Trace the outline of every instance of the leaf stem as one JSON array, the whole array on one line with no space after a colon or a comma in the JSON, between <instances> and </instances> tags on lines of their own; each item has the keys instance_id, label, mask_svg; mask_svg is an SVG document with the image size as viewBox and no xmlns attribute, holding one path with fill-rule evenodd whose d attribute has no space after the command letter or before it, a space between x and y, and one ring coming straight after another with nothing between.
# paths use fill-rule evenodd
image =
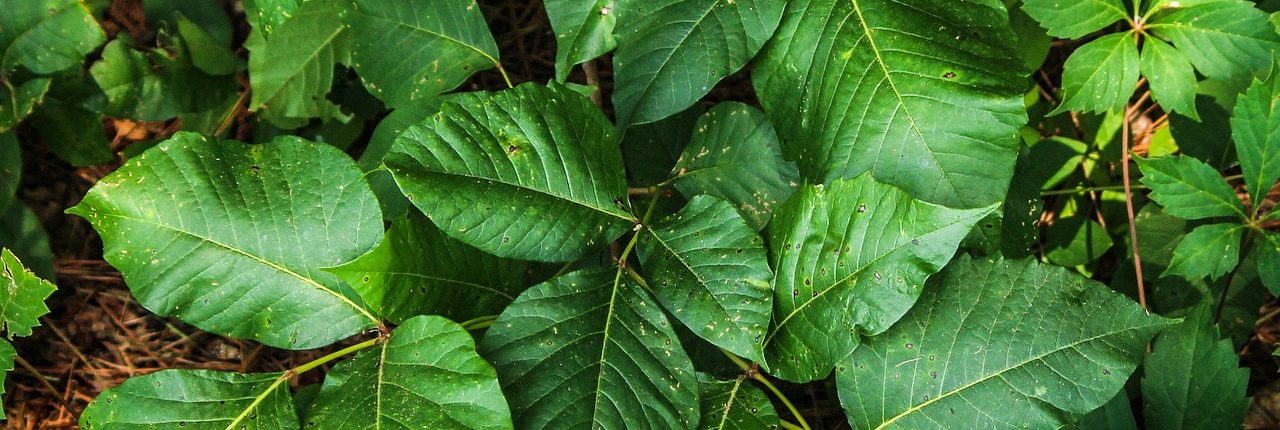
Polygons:
<instances>
[{"instance_id":1,"label":"leaf stem","mask_svg":"<svg viewBox=\"0 0 1280 430\"><path fill-rule=\"evenodd\" d=\"M785 420L779 419L781 426L786 429L791 430L803 430L803 428L795 424Z\"/></svg>"},{"instance_id":2,"label":"leaf stem","mask_svg":"<svg viewBox=\"0 0 1280 430\"><path fill-rule=\"evenodd\" d=\"M282 375L282 379L292 375L301 374L314 369L333 360L346 355L372 346L379 342L383 338L378 337L353 345L349 346L294 368Z\"/></svg>"},{"instance_id":3,"label":"leaf stem","mask_svg":"<svg viewBox=\"0 0 1280 430\"><path fill-rule=\"evenodd\" d=\"M798 422L800 429L807 430L812 429L791 401L775 386L754 367L741 358L726 350L720 349L721 352L745 372L745 375L757 381L763 385L780 400Z\"/></svg>"},{"instance_id":4,"label":"leaf stem","mask_svg":"<svg viewBox=\"0 0 1280 430\"><path fill-rule=\"evenodd\" d=\"M496 68L499 72L504 80L508 88L509 89L514 87L510 78L508 74L503 66L500 62L495 61Z\"/></svg>"},{"instance_id":5,"label":"leaf stem","mask_svg":"<svg viewBox=\"0 0 1280 430\"><path fill-rule=\"evenodd\" d=\"M490 327L495 322L498 317L497 315L490 315L488 316L483 316L471 319L460 324L464 329L470 331L484 329Z\"/></svg>"}]
</instances>

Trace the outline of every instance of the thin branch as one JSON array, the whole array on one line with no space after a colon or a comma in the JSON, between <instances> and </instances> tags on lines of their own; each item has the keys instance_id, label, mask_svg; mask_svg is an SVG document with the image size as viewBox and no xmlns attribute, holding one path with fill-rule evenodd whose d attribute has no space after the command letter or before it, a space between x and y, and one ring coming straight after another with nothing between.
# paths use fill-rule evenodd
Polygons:
<instances>
[{"instance_id":1,"label":"thin branch","mask_svg":"<svg viewBox=\"0 0 1280 430\"><path fill-rule=\"evenodd\" d=\"M1126 106L1122 120L1122 165L1123 185L1131 245L1132 256L1135 272L1140 306L1149 313L1146 298L1146 294L1136 227L1130 171L1130 115L1133 111L1132 106Z\"/></svg>"}]
</instances>

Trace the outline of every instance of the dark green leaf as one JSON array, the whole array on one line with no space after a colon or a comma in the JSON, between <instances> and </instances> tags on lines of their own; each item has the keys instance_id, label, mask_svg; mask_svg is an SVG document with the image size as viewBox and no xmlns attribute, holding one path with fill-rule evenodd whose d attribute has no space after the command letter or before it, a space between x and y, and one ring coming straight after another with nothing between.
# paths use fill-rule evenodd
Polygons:
<instances>
[{"instance_id":1,"label":"dark green leaf","mask_svg":"<svg viewBox=\"0 0 1280 430\"><path fill-rule=\"evenodd\" d=\"M383 234L378 205L354 162L337 149L292 138L254 146L182 132L130 161L94 186L81 203L67 212L87 218L103 238L105 259L122 272L135 297L147 308L163 316L173 315L206 331L259 341L274 347L301 349L321 347L379 323L341 279L319 269L349 262L377 245Z\"/></svg>"},{"instance_id":2,"label":"dark green leaf","mask_svg":"<svg viewBox=\"0 0 1280 430\"><path fill-rule=\"evenodd\" d=\"M1080 165L1089 149L1087 144L1071 138L1059 136L1053 136L1036 143L1030 147L1029 162L1036 166L1028 172L1029 180L1037 185L1037 189L1050 189L1056 186L1072 174L1080 171Z\"/></svg>"},{"instance_id":3,"label":"dark green leaf","mask_svg":"<svg viewBox=\"0 0 1280 430\"><path fill-rule=\"evenodd\" d=\"M675 165L694 133L696 123L707 110L700 105L695 105L687 110L656 122L637 125L628 129L622 141L622 150L629 182L632 186L645 187L653 186L671 179L672 172Z\"/></svg>"},{"instance_id":4,"label":"dark green leaf","mask_svg":"<svg viewBox=\"0 0 1280 430\"><path fill-rule=\"evenodd\" d=\"M8 372L13 370L14 368L15 357L18 355L16 350L8 340L0 339L0 395L5 392L4 383Z\"/></svg>"},{"instance_id":5,"label":"dark green leaf","mask_svg":"<svg viewBox=\"0 0 1280 430\"><path fill-rule=\"evenodd\" d=\"M1133 32L1126 32L1103 36L1077 49L1066 62L1062 80L1063 101L1050 115L1068 111L1092 112L1103 113L1110 111L1118 111L1124 108L1132 95L1140 75L1140 58Z\"/></svg>"},{"instance_id":6,"label":"dark green leaf","mask_svg":"<svg viewBox=\"0 0 1280 430\"><path fill-rule=\"evenodd\" d=\"M1086 215L1077 214L1059 219L1049 228L1045 243L1046 251L1045 256L1048 261L1061 266L1072 267L1086 264L1098 259L1104 253L1112 247L1113 243L1105 228Z\"/></svg>"},{"instance_id":7,"label":"dark green leaf","mask_svg":"<svg viewBox=\"0 0 1280 430\"><path fill-rule=\"evenodd\" d=\"M33 111L42 101L50 86L50 79L44 78L35 78L13 87L9 82L0 82L0 133L7 131L15 127Z\"/></svg>"},{"instance_id":8,"label":"dark green leaf","mask_svg":"<svg viewBox=\"0 0 1280 430\"><path fill-rule=\"evenodd\" d=\"M1260 280L1266 287L1270 291L1274 293L1280 290L1280 234L1270 232L1266 232L1259 235L1257 244L1255 245L1257 250L1257 268Z\"/></svg>"},{"instance_id":9,"label":"dark green leaf","mask_svg":"<svg viewBox=\"0 0 1280 430\"><path fill-rule=\"evenodd\" d=\"M1144 42L1140 58L1141 74L1148 79L1153 99L1167 111L1181 113L1195 120L1200 120L1196 110L1195 97L1196 77L1190 62L1184 54L1170 45L1156 38L1147 38Z\"/></svg>"},{"instance_id":10,"label":"dark green leaf","mask_svg":"<svg viewBox=\"0 0 1280 430\"><path fill-rule=\"evenodd\" d=\"M1079 430L1105 429L1110 430L1138 430L1129 397L1123 388L1109 401L1101 407L1083 416L1078 426Z\"/></svg>"},{"instance_id":11,"label":"dark green leaf","mask_svg":"<svg viewBox=\"0 0 1280 430\"><path fill-rule=\"evenodd\" d=\"M87 166L108 163L116 160L116 156L103 130L101 114L84 108L73 101L55 98L52 93L30 118L30 124L39 134L41 139L57 156L73 166Z\"/></svg>"},{"instance_id":12,"label":"dark green leaf","mask_svg":"<svg viewBox=\"0 0 1280 430\"><path fill-rule=\"evenodd\" d=\"M1145 26L1156 36L1170 41L1186 56L1199 72L1210 78L1223 79L1246 76L1267 69L1273 62L1273 52L1280 47L1280 37L1268 22L1268 15L1255 7L1252 2L1240 0L1207 1L1190 7L1174 8L1172 13L1158 16Z\"/></svg>"},{"instance_id":13,"label":"dark green leaf","mask_svg":"<svg viewBox=\"0 0 1280 430\"><path fill-rule=\"evenodd\" d=\"M21 153L17 138L13 133L5 132L0 132L0 212L4 212L13 201L20 182L22 171L22 162Z\"/></svg>"},{"instance_id":14,"label":"dark green leaf","mask_svg":"<svg viewBox=\"0 0 1280 430\"><path fill-rule=\"evenodd\" d=\"M698 378L700 383L702 416L698 429L703 430L765 430L780 428L779 419L773 406L762 391L743 378L727 381L719 381L708 375L699 373Z\"/></svg>"},{"instance_id":15,"label":"dark green leaf","mask_svg":"<svg viewBox=\"0 0 1280 430\"><path fill-rule=\"evenodd\" d=\"M616 0L544 0L545 8L551 25L556 35L556 81L565 82L573 66L598 57L613 50L617 43L613 35L616 22Z\"/></svg>"},{"instance_id":16,"label":"dark green leaf","mask_svg":"<svg viewBox=\"0 0 1280 430\"><path fill-rule=\"evenodd\" d=\"M294 16L301 5L310 0L245 0L243 4L247 20L253 25L256 30L260 31L263 38L269 39L274 30Z\"/></svg>"},{"instance_id":17,"label":"dark green leaf","mask_svg":"<svg viewBox=\"0 0 1280 430\"><path fill-rule=\"evenodd\" d=\"M128 379L122 384L105 391L89 404L79 418L82 429L149 428L180 428L198 430L221 430L225 429L268 430L296 429L300 427L289 392L286 375L282 373L241 374L206 370L165 370Z\"/></svg>"},{"instance_id":18,"label":"dark green leaf","mask_svg":"<svg viewBox=\"0 0 1280 430\"><path fill-rule=\"evenodd\" d=\"M1199 160L1188 156L1172 156L1145 159L1135 158L1143 174L1140 181L1152 189L1149 196L1164 207L1164 212L1187 219L1196 219L1222 217L1247 218L1242 204L1234 191L1216 170Z\"/></svg>"},{"instance_id":19,"label":"dark green leaf","mask_svg":"<svg viewBox=\"0 0 1280 430\"><path fill-rule=\"evenodd\" d=\"M234 73L241 68L241 60L231 50L229 46L216 39L197 24L184 17L179 17L177 24L178 32L186 46L194 66L201 71L210 75L225 75Z\"/></svg>"},{"instance_id":20,"label":"dark green leaf","mask_svg":"<svg viewBox=\"0 0 1280 430\"><path fill-rule=\"evenodd\" d=\"M1231 121L1231 125L1237 153L1254 210L1258 208L1266 194L1272 189L1280 175L1280 99L1280 74L1266 81L1255 81L1244 94L1238 98Z\"/></svg>"},{"instance_id":21,"label":"dark green leaf","mask_svg":"<svg viewBox=\"0 0 1280 430\"><path fill-rule=\"evenodd\" d=\"M1147 428L1176 430L1181 429L1230 428L1240 426L1250 405L1245 393L1250 371L1238 367L1240 360L1228 339L1220 339L1218 329L1214 324L1212 300L1206 300L1191 310L1182 323L1165 331L1154 339L1152 352L1145 358L1142 385L1145 424Z\"/></svg>"},{"instance_id":22,"label":"dark green leaf","mask_svg":"<svg viewBox=\"0 0 1280 430\"><path fill-rule=\"evenodd\" d=\"M1235 159L1234 149L1231 140L1230 113L1214 102L1212 98L1204 95L1199 95L1196 99L1196 110L1200 117L1198 121L1177 113L1171 114L1169 118L1169 128L1182 153L1204 161L1214 168L1221 170L1229 166Z\"/></svg>"},{"instance_id":23,"label":"dark green leaf","mask_svg":"<svg viewBox=\"0 0 1280 430\"><path fill-rule=\"evenodd\" d=\"M1124 385L1151 337L1173 321L1148 315L1132 301L1098 283L1060 268L1038 264L1031 260L973 260L963 255L927 286L917 305L892 329L865 342L836 371L841 402L854 429L907 429L947 427L945 423L962 423L971 428L1060 428L1108 402Z\"/></svg>"},{"instance_id":24,"label":"dark green leaf","mask_svg":"<svg viewBox=\"0 0 1280 430\"><path fill-rule=\"evenodd\" d=\"M1161 276L1170 276L1177 275L1193 281L1209 276L1213 279L1217 279L1236 267L1240 253L1241 240L1246 228L1238 224L1223 223L1200 226L1185 236L1175 249L1171 263Z\"/></svg>"},{"instance_id":25,"label":"dark green leaf","mask_svg":"<svg viewBox=\"0 0 1280 430\"><path fill-rule=\"evenodd\" d=\"M55 276L54 265L54 259L47 234L36 215L23 202L14 202L0 214L0 247L8 248L33 272L44 279L53 280Z\"/></svg>"},{"instance_id":26,"label":"dark green leaf","mask_svg":"<svg viewBox=\"0 0 1280 430\"><path fill-rule=\"evenodd\" d=\"M1051 36L1066 39L1078 39L1103 28L1115 22L1128 19L1128 12L1120 0L1023 0L1022 9L1042 24Z\"/></svg>"}]
</instances>

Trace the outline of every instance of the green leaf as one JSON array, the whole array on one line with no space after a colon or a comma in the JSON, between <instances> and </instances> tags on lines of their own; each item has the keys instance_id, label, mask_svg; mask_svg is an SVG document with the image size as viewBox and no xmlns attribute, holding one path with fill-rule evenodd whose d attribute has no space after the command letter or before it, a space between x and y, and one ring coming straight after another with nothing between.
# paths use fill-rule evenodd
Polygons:
<instances>
[{"instance_id":1,"label":"green leaf","mask_svg":"<svg viewBox=\"0 0 1280 430\"><path fill-rule=\"evenodd\" d=\"M562 83L566 80L573 66L599 57L613 50L617 44L613 33L616 25L616 0L544 0L547 16L556 35L556 80Z\"/></svg>"},{"instance_id":2,"label":"green leaf","mask_svg":"<svg viewBox=\"0 0 1280 430\"><path fill-rule=\"evenodd\" d=\"M355 0L355 4L344 17L350 32L352 64L371 93L391 107L395 108L434 98L439 94L453 89L475 72L499 65L498 50L478 5L472 0L438 0L426 5L416 0ZM395 55L389 55L388 47L394 47Z\"/></svg>"},{"instance_id":3,"label":"green leaf","mask_svg":"<svg viewBox=\"0 0 1280 430\"><path fill-rule=\"evenodd\" d=\"M135 297L146 308L162 316L173 316L210 332L254 340L279 348L304 349L328 345L379 323L350 288L320 268L343 264L365 253L381 241L383 233L378 205L354 162L337 149L291 137L260 145L249 145L182 132L128 162L92 188L81 203L67 212L87 218L103 238L105 259L122 272Z\"/></svg>"},{"instance_id":4,"label":"green leaf","mask_svg":"<svg viewBox=\"0 0 1280 430\"><path fill-rule=\"evenodd\" d=\"M773 276L766 257L762 239L727 202L711 196L696 196L679 212L642 231L637 251L646 274L652 282L654 294L665 308L700 337L735 354L757 362L763 362L763 339L769 324L772 300L769 282Z\"/></svg>"},{"instance_id":5,"label":"green leaf","mask_svg":"<svg viewBox=\"0 0 1280 430\"><path fill-rule=\"evenodd\" d=\"M1196 99L1196 110L1199 116L1199 121L1177 113L1169 116L1169 130L1181 149L1182 153L1204 161L1216 169L1223 170L1230 166L1236 158L1231 137L1230 113L1207 96L1199 95Z\"/></svg>"},{"instance_id":6,"label":"green leaf","mask_svg":"<svg viewBox=\"0 0 1280 430\"><path fill-rule=\"evenodd\" d=\"M398 323L419 315L441 315L458 321L497 314L523 290L524 263L498 258L448 237L424 216L414 210L394 221L380 244L370 252L344 265L325 270L337 275L349 284L370 307L386 318Z\"/></svg>"},{"instance_id":7,"label":"green leaf","mask_svg":"<svg viewBox=\"0 0 1280 430\"><path fill-rule=\"evenodd\" d=\"M44 104L34 112L29 121L30 125L37 131L41 139L57 156L73 166L88 166L115 162L117 158L103 130L101 113L84 108L71 100L67 100L56 96L58 82L55 82L55 88L46 99Z\"/></svg>"},{"instance_id":8,"label":"green leaf","mask_svg":"<svg viewBox=\"0 0 1280 430\"><path fill-rule=\"evenodd\" d=\"M1173 253L1173 258L1169 266L1160 276L1164 277L1177 275L1193 282L1207 276L1216 279L1235 268L1238 262L1242 237L1246 228L1238 224L1224 223L1205 225L1196 228L1179 242Z\"/></svg>"},{"instance_id":9,"label":"green leaf","mask_svg":"<svg viewBox=\"0 0 1280 430\"><path fill-rule=\"evenodd\" d=\"M1146 427L1154 429L1185 429L1226 428L1240 426L1250 405L1246 392L1249 375L1248 369L1238 367L1240 360L1228 339L1221 339L1214 321L1211 304L1212 299L1194 307L1181 324L1165 331L1155 338L1152 351L1145 359L1143 377L1141 383Z\"/></svg>"},{"instance_id":10,"label":"green leaf","mask_svg":"<svg viewBox=\"0 0 1280 430\"><path fill-rule=\"evenodd\" d=\"M708 194L725 199L732 203L755 230L762 229L771 217L773 209L789 198L799 184L800 179L794 163L783 159L776 132L763 113L747 105L736 102L725 102L715 106L697 121L692 137L673 169L675 176L672 183L685 196Z\"/></svg>"},{"instance_id":11,"label":"green leaf","mask_svg":"<svg viewBox=\"0 0 1280 430\"><path fill-rule=\"evenodd\" d=\"M1029 162L1034 164L1036 168L1028 170L1029 180L1036 184L1037 188L1046 190L1055 187L1072 174L1080 171L1081 164L1089 150L1089 146L1083 142L1068 137L1058 136L1052 136L1034 144L1030 147Z\"/></svg>"},{"instance_id":12,"label":"green leaf","mask_svg":"<svg viewBox=\"0 0 1280 430\"><path fill-rule=\"evenodd\" d=\"M15 202L0 214L0 247L9 248L33 273L42 278L51 280L55 278L54 259L47 234L38 218L26 204L19 202Z\"/></svg>"},{"instance_id":13,"label":"green leaf","mask_svg":"<svg viewBox=\"0 0 1280 430\"><path fill-rule=\"evenodd\" d=\"M1196 77L1190 62L1182 52L1157 38L1146 38L1140 56L1140 73L1148 79L1153 99L1168 111L1181 113L1198 121L1199 116L1196 110L1195 97Z\"/></svg>"},{"instance_id":14,"label":"green leaf","mask_svg":"<svg viewBox=\"0 0 1280 430\"><path fill-rule=\"evenodd\" d=\"M181 0L141 0L147 22L151 28L160 28L166 26L171 29L177 27L179 22L185 19L197 25L217 43L224 46L231 46L234 30L231 20L223 6L215 2L208 2Z\"/></svg>"},{"instance_id":15,"label":"green leaf","mask_svg":"<svg viewBox=\"0 0 1280 430\"><path fill-rule=\"evenodd\" d=\"M699 420L698 382L689 357L685 354L667 318L651 296L613 268L592 268L561 276L527 290L498 317L481 342L481 352L496 368L518 429L602 428L659 429L692 429Z\"/></svg>"},{"instance_id":16,"label":"green leaf","mask_svg":"<svg viewBox=\"0 0 1280 430\"><path fill-rule=\"evenodd\" d=\"M973 260L964 255L927 286L918 304L891 330L870 339L843 362L836 375L842 404L853 428L907 429L940 427L941 423L961 423L974 428L1014 427L1029 428L1060 428L1104 404L1121 390L1151 337L1173 321L1157 316L1149 316L1131 300L1098 283L1061 268L1039 264L1031 260Z\"/></svg>"},{"instance_id":17,"label":"green leaf","mask_svg":"<svg viewBox=\"0 0 1280 430\"><path fill-rule=\"evenodd\" d=\"M1075 214L1057 220L1048 231L1045 241L1046 250L1045 255L1046 259L1060 266L1071 267L1083 265L1098 259L1113 246L1113 242L1106 229L1086 215Z\"/></svg>"},{"instance_id":18,"label":"green leaf","mask_svg":"<svg viewBox=\"0 0 1280 430\"><path fill-rule=\"evenodd\" d=\"M699 105L695 105L684 111L656 122L637 125L628 129L621 143L629 184L638 187L650 187L671 179L671 174L679 158L691 139L698 121L707 109Z\"/></svg>"},{"instance_id":19,"label":"green leaf","mask_svg":"<svg viewBox=\"0 0 1280 430\"><path fill-rule=\"evenodd\" d=\"M631 215L617 139L607 119L588 99L554 83L552 87L524 84L506 91L466 93L448 98L435 116L406 130L384 162L407 197L450 236L500 257L552 262L572 260L619 237L637 222Z\"/></svg>"},{"instance_id":20,"label":"green leaf","mask_svg":"<svg viewBox=\"0 0 1280 430\"><path fill-rule=\"evenodd\" d=\"M1256 81L1237 100L1231 120L1231 128L1244 179L1251 197L1252 207L1256 211L1266 195L1273 187L1280 176L1280 99L1280 77L1273 77L1266 81Z\"/></svg>"},{"instance_id":21,"label":"green leaf","mask_svg":"<svg viewBox=\"0 0 1280 430\"><path fill-rule=\"evenodd\" d=\"M1132 407L1126 391L1122 389L1109 401L1101 407L1083 416L1079 423L1078 428L1082 430L1100 429L1117 430L1137 430L1137 424L1134 418Z\"/></svg>"},{"instance_id":22,"label":"green leaf","mask_svg":"<svg viewBox=\"0 0 1280 430\"><path fill-rule=\"evenodd\" d=\"M859 334L874 336L886 330L914 304L926 279L950 261L960 242L980 219L993 212L996 206L965 210L953 209L913 199L905 191L877 182L866 173L852 180L838 180L828 185L804 187L777 211L771 224L770 253L775 270L773 323L765 345L770 374L789 381L805 382L826 377L837 363L859 344Z\"/></svg>"},{"instance_id":23,"label":"green leaf","mask_svg":"<svg viewBox=\"0 0 1280 430\"><path fill-rule=\"evenodd\" d=\"M619 128L657 121L686 109L704 96L722 79L738 71L757 53L777 28L786 3L774 0L622 0L618 8L619 22L617 51L614 56L615 88L613 98Z\"/></svg>"},{"instance_id":24,"label":"green leaf","mask_svg":"<svg viewBox=\"0 0 1280 430\"><path fill-rule=\"evenodd\" d=\"M91 66L90 71L93 77L106 96L107 104L103 109L103 113L114 116L150 121L168 120L186 112L198 112L227 99L237 88L233 76L209 76L196 69L181 46L173 46L174 53L162 48L154 48L150 54L129 48L127 38L119 38L107 44L102 53L102 58Z\"/></svg>"},{"instance_id":25,"label":"green leaf","mask_svg":"<svg viewBox=\"0 0 1280 430\"><path fill-rule=\"evenodd\" d=\"M1051 36L1066 39L1078 39L1103 28L1115 22L1128 19L1128 12L1120 0L1090 0L1074 1L1052 0L1023 0L1022 10L1042 24Z\"/></svg>"},{"instance_id":26,"label":"green leaf","mask_svg":"<svg viewBox=\"0 0 1280 430\"><path fill-rule=\"evenodd\" d=\"M339 364L329 373L306 418L307 427L329 429L372 429L395 428L512 429L511 418L494 369L477 354L472 336L459 325L442 317L425 316L410 319L395 329L390 339Z\"/></svg>"},{"instance_id":27,"label":"green leaf","mask_svg":"<svg viewBox=\"0 0 1280 430\"><path fill-rule=\"evenodd\" d=\"M241 60L231 50L229 46L216 39L197 24L186 18L180 16L177 22L178 33L185 44L195 67L205 73L212 75L225 75L234 73L241 68Z\"/></svg>"},{"instance_id":28,"label":"green leaf","mask_svg":"<svg viewBox=\"0 0 1280 430\"><path fill-rule=\"evenodd\" d=\"M1172 42L1190 61L1201 74L1214 79L1227 79L1235 77L1245 77L1268 68L1272 65L1273 52L1280 47L1280 37L1268 22L1269 15L1256 8L1252 2L1240 0L1223 0L1175 9L1167 15L1159 15L1145 27L1156 36Z\"/></svg>"},{"instance_id":29,"label":"green leaf","mask_svg":"<svg viewBox=\"0 0 1280 430\"><path fill-rule=\"evenodd\" d=\"M779 428L780 420L773 406L762 391L743 378L738 378L731 381L719 381L708 375L699 373L698 377L700 385L702 415L698 429L703 430L762 430Z\"/></svg>"},{"instance_id":30,"label":"green leaf","mask_svg":"<svg viewBox=\"0 0 1280 430\"><path fill-rule=\"evenodd\" d=\"M48 90L50 85L50 79L44 78L35 78L19 84L16 88L7 82L0 82L0 132L4 132L12 129L33 112L34 108L40 104Z\"/></svg>"},{"instance_id":31,"label":"green leaf","mask_svg":"<svg viewBox=\"0 0 1280 430\"><path fill-rule=\"evenodd\" d=\"M8 339L32 335L32 329L40 324L39 318L49 312L44 302L56 289L54 285L38 277L24 266L8 248L0 248L0 300L0 321Z\"/></svg>"},{"instance_id":32,"label":"green leaf","mask_svg":"<svg viewBox=\"0 0 1280 430\"><path fill-rule=\"evenodd\" d=\"M286 374L273 373L242 374L207 370L170 369L128 379L120 385L106 390L88 405L79 418L82 429L144 428L179 428L201 430L243 429L247 430L296 429L300 427L289 392Z\"/></svg>"},{"instance_id":33,"label":"green leaf","mask_svg":"<svg viewBox=\"0 0 1280 430\"><path fill-rule=\"evenodd\" d=\"M260 31L263 39L269 39L274 30L292 18L297 12L301 5L311 0L245 0L243 4L247 18L256 30Z\"/></svg>"},{"instance_id":34,"label":"green leaf","mask_svg":"<svg viewBox=\"0 0 1280 430\"><path fill-rule=\"evenodd\" d=\"M954 207L980 207L1003 200L1016 161L1019 128L1027 122L1023 99L1026 76L1013 44L1016 39L1010 27L1007 12L997 0L962 2L939 0L904 2L829 0L795 0L788 3L784 19L770 45L763 50L753 71L754 85L766 113L776 127L787 159L796 161L801 175L811 183L826 183L870 171L877 180L902 188L918 199Z\"/></svg>"},{"instance_id":35,"label":"green leaf","mask_svg":"<svg viewBox=\"0 0 1280 430\"><path fill-rule=\"evenodd\" d=\"M1275 292L1280 291L1280 234L1269 232L1264 232L1258 236L1258 243L1255 245L1258 253L1257 262L1257 266L1260 280L1269 291Z\"/></svg>"},{"instance_id":36,"label":"green leaf","mask_svg":"<svg viewBox=\"0 0 1280 430\"><path fill-rule=\"evenodd\" d=\"M1125 107L1132 95L1140 74L1140 58L1133 32L1126 32L1103 36L1077 49L1066 62L1062 80L1063 101L1049 116L1068 111L1104 113L1110 111L1119 111Z\"/></svg>"},{"instance_id":37,"label":"green leaf","mask_svg":"<svg viewBox=\"0 0 1280 430\"><path fill-rule=\"evenodd\" d=\"M294 118L326 117L338 108L325 97L333 85L333 76L336 63L345 60L348 55L344 45L348 30L341 20L342 3L334 0L308 0L300 5L289 19L276 23L271 38L265 39L261 31L255 31L246 42L249 53L248 65L252 96L250 105L253 110L266 109L272 116Z\"/></svg>"},{"instance_id":38,"label":"green leaf","mask_svg":"<svg viewBox=\"0 0 1280 430\"><path fill-rule=\"evenodd\" d=\"M102 44L106 36L86 5L76 0L26 0L6 3L4 12L0 17L0 75L7 75L19 67L40 75L52 74L81 64L85 56Z\"/></svg>"},{"instance_id":39,"label":"green leaf","mask_svg":"<svg viewBox=\"0 0 1280 430\"><path fill-rule=\"evenodd\" d=\"M22 162L21 153L18 141L14 133L6 132L0 132L0 212L4 212L13 201L20 182L22 171Z\"/></svg>"},{"instance_id":40,"label":"green leaf","mask_svg":"<svg viewBox=\"0 0 1280 430\"><path fill-rule=\"evenodd\" d=\"M14 365L15 359L18 355L16 350L8 340L0 339L0 395L5 392L4 384L7 374L15 368Z\"/></svg>"},{"instance_id":41,"label":"green leaf","mask_svg":"<svg viewBox=\"0 0 1280 430\"><path fill-rule=\"evenodd\" d=\"M1168 156L1153 158L1135 158L1142 173L1141 182L1152 190L1149 196L1164 207L1164 212L1186 219L1198 219L1220 217L1232 217L1247 218L1242 204L1234 191L1217 171L1198 159L1187 156Z\"/></svg>"}]
</instances>

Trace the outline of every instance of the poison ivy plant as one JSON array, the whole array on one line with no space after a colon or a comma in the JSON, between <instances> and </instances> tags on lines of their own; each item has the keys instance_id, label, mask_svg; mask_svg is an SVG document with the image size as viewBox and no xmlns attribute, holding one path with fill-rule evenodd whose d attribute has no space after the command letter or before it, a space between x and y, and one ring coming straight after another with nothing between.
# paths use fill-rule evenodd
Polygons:
<instances>
[{"instance_id":1,"label":"poison ivy plant","mask_svg":"<svg viewBox=\"0 0 1280 430\"><path fill-rule=\"evenodd\" d=\"M32 0L6 5L6 11L0 18L0 76L10 76L18 67L39 75L53 74L79 64L83 61L84 56L99 46L106 36L85 4L76 0Z\"/></svg>"},{"instance_id":2,"label":"poison ivy plant","mask_svg":"<svg viewBox=\"0 0 1280 430\"><path fill-rule=\"evenodd\" d=\"M774 408L762 391L741 378L730 381L719 381L705 374L698 374L702 401L701 409L702 413L699 429L722 429L761 430L779 428L779 419Z\"/></svg>"},{"instance_id":3,"label":"poison ivy plant","mask_svg":"<svg viewBox=\"0 0 1280 430\"><path fill-rule=\"evenodd\" d=\"M589 1L567 0L544 0L545 5L550 23L556 34L556 79L562 83L566 80L573 66L598 57L614 49L617 43L614 33L617 20L616 15L616 0L597 0Z\"/></svg>"}]
</instances>

